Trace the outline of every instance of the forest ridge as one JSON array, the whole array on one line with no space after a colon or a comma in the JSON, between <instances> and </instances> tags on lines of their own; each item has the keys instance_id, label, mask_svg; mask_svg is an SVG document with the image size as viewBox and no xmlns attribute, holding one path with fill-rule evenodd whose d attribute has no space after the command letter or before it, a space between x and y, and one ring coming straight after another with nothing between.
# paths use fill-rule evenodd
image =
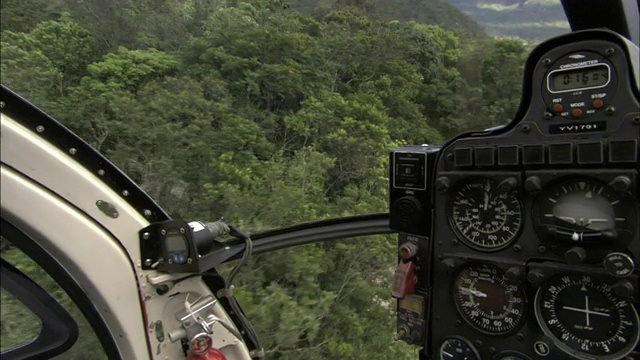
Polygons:
<instances>
[{"instance_id":1,"label":"forest ridge","mask_svg":"<svg viewBox=\"0 0 640 360\"><path fill-rule=\"evenodd\" d=\"M197 0L136 1L132 0L2 0L1 82L64 123L121 168L168 211L185 219L211 220L221 218L251 232L313 220L387 211L388 152L401 144L441 143L457 133L509 122L519 103L523 65L529 49L520 40L497 40L433 23L384 19L372 13L368 2L339 0L323 11L304 14L282 0L213 1ZM391 340L395 327L394 309L389 307L391 268L395 262L396 240L389 236L302 246L254 258L238 277L236 294L261 338L269 359L415 359L415 350Z\"/></svg>"}]
</instances>

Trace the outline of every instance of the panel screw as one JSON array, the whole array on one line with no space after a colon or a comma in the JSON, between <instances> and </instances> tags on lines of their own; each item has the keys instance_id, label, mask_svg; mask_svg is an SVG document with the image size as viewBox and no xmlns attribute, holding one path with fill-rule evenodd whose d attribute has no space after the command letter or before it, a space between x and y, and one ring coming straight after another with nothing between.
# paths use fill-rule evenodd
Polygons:
<instances>
[{"instance_id":1,"label":"panel screw","mask_svg":"<svg viewBox=\"0 0 640 360\"><path fill-rule=\"evenodd\" d=\"M452 238L451 243L453 246L458 246L459 242L457 239L453 239Z\"/></svg>"},{"instance_id":2,"label":"panel screw","mask_svg":"<svg viewBox=\"0 0 640 360\"><path fill-rule=\"evenodd\" d=\"M153 214L152 213L149 209L145 209L144 208L143 213L145 217L149 217Z\"/></svg>"},{"instance_id":3,"label":"panel screw","mask_svg":"<svg viewBox=\"0 0 640 360\"><path fill-rule=\"evenodd\" d=\"M529 125L526 124L521 127L522 131L522 132L526 133L530 132L531 129Z\"/></svg>"},{"instance_id":4,"label":"panel screw","mask_svg":"<svg viewBox=\"0 0 640 360\"><path fill-rule=\"evenodd\" d=\"M145 259L144 264L146 266L151 266L152 262L152 259Z\"/></svg>"},{"instance_id":5,"label":"panel screw","mask_svg":"<svg viewBox=\"0 0 640 360\"><path fill-rule=\"evenodd\" d=\"M637 125L640 124L640 116L635 116L637 117L634 117L632 121L633 121L633 123Z\"/></svg>"},{"instance_id":6,"label":"panel screw","mask_svg":"<svg viewBox=\"0 0 640 360\"><path fill-rule=\"evenodd\" d=\"M5 106L5 102L4 101L0 101L0 108L4 108Z\"/></svg>"},{"instance_id":7,"label":"panel screw","mask_svg":"<svg viewBox=\"0 0 640 360\"><path fill-rule=\"evenodd\" d=\"M103 202L100 200L99 199L96 203L97 206L101 206Z\"/></svg>"},{"instance_id":8,"label":"panel screw","mask_svg":"<svg viewBox=\"0 0 640 360\"><path fill-rule=\"evenodd\" d=\"M113 218L118 218L119 214L118 212L114 212L112 215Z\"/></svg>"},{"instance_id":9,"label":"panel screw","mask_svg":"<svg viewBox=\"0 0 640 360\"><path fill-rule=\"evenodd\" d=\"M521 250L521 246L519 245L515 245L514 244L513 249L516 252L520 252Z\"/></svg>"},{"instance_id":10,"label":"panel screw","mask_svg":"<svg viewBox=\"0 0 640 360\"><path fill-rule=\"evenodd\" d=\"M454 157L453 153L449 153L446 155L446 159L449 161L453 161Z\"/></svg>"},{"instance_id":11,"label":"panel screw","mask_svg":"<svg viewBox=\"0 0 640 360\"><path fill-rule=\"evenodd\" d=\"M551 59L547 58L545 58L545 60L544 58L542 62L543 64L544 65L549 65L551 63Z\"/></svg>"},{"instance_id":12,"label":"panel screw","mask_svg":"<svg viewBox=\"0 0 640 360\"><path fill-rule=\"evenodd\" d=\"M103 169L99 169L98 172L98 173L100 176L104 176L105 175L105 171Z\"/></svg>"},{"instance_id":13,"label":"panel screw","mask_svg":"<svg viewBox=\"0 0 640 360\"><path fill-rule=\"evenodd\" d=\"M71 148L70 147L69 152L71 155L75 155L77 152L76 148Z\"/></svg>"},{"instance_id":14,"label":"panel screw","mask_svg":"<svg viewBox=\"0 0 640 360\"><path fill-rule=\"evenodd\" d=\"M164 235L162 236L166 235L166 230L162 229L161 231L161 235Z\"/></svg>"},{"instance_id":15,"label":"panel screw","mask_svg":"<svg viewBox=\"0 0 640 360\"><path fill-rule=\"evenodd\" d=\"M41 133L45 131L45 130L44 126L40 125L39 124L36 128L36 131L39 133Z\"/></svg>"},{"instance_id":16,"label":"panel screw","mask_svg":"<svg viewBox=\"0 0 640 360\"><path fill-rule=\"evenodd\" d=\"M610 106L606 108L605 111L607 115L611 115L615 113L615 108L616 107Z\"/></svg>"},{"instance_id":17,"label":"panel screw","mask_svg":"<svg viewBox=\"0 0 640 360\"><path fill-rule=\"evenodd\" d=\"M122 193L122 195L126 197L126 196L130 195L129 194L128 190L123 190Z\"/></svg>"},{"instance_id":18,"label":"panel screw","mask_svg":"<svg viewBox=\"0 0 640 360\"><path fill-rule=\"evenodd\" d=\"M605 51L605 55L610 56L611 56L615 53L615 49L613 48L607 48Z\"/></svg>"},{"instance_id":19,"label":"panel screw","mask_svg":"<svg viewBox=\"0 0 640 360\"><path fill-rule=\"evenodd\" d=\"M146 232L142 234L143 238L144 240L145 238L145 240L150 238L150 233L148 232Z\"/></svg>"},{"instance_id":20,"label":"panel screw","mask_svg":"<svg viewBox=\"0 0 640 360\"><path fill-rule=\"evenodd\" d=\"M544 116L544 118L548 120L552 118L553 118L553 114L550 112L545 112L543 116Z\"/></svg>"},{"instance_id":21,"label":"panel screw","mask_svg":"<svg viewBox=\"0 0 640 360\"><path fill-rule=\"evenodd\" d=\"M180 228L180 233L183 234L185 233L185 229L184 228Z\"/></svg>"},{"instance_id":22,"label":"panel screw","mask_svg":"<svg viewBox=\"0 0 640 360\"><path fill-rule=\"evenodd\" d=\"M538 252L541 253L545 253L547 252L547 248L546 247L541 245L541 246L538 247Z\"/></svg>"}]
</instances>

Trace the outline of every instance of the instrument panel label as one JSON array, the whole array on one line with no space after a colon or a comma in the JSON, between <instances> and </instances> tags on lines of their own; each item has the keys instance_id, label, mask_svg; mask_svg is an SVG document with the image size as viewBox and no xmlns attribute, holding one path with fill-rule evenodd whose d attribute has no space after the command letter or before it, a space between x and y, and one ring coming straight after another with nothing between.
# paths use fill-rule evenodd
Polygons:
<instances>
[{"instance_id":1,"label":"instrument panel label","mask_svg":"<svg viewBox=\"0 0 640 360\"><path fill-rule=\"evenodd\" d=\"M596 121L594 122L582 123L578 124L574 123L550 125L549 129L549 133L552 134L580 133L606 131L606 121Z\"/></svg>"}]
</instances>

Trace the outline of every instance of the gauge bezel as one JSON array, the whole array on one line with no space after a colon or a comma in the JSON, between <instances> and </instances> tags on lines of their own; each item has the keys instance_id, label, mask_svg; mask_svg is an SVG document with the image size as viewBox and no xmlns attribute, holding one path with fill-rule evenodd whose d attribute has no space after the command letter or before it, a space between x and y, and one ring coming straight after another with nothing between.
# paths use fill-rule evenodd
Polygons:
<instances>
[{"instance_id":1,"label":"gauge bezel","mask_svg":"<svg viewBox=\"0 0 640 360\"><path fill-rule=\"evenodd\" d=\"M625 343L625 347L615 353L602 355L591 354L570 346L562 339L557 336L547 324L552 319L546 319L542 310L543 306L543 292L548 292L551 286L556 286L561 282L563 277L576 277L587 276L590 278L589 282L597 281L597 285L603 284L608 286L608 282L603 280L601 276L594 276L590 274L568 273L560 273L552 276L536 291L534 302L534 312L536 320L544 335L551 339L554 345L563 352L578 359L593 360L614 360L621 359L628 355L633 351L640 341L640 329L639 325L640 319L638 313L632 303L625 301L625 306L628 306L634 318L632 322L634 326L633 333L633 340ZM612 292L613 299L623 301L622 299L617 299L616 295ZM571 284L566 287L575 286L579 284ZM596 288L596 285L591 285L591 288Z\"/></svg>"},{"instance_id":2,"label":"gauge bezel","mask_svg":"<svg viewBox=\"0 0 640 360\"><path fill-rule=\"evenodd\" d=\"M454 340L459 341L465 345L472 353L476 358L478 360L482 360L478 351L472 344L469 340L460 336L446 336L441 340L440 345L438 348L438 356L440 360L448 360L443 358L442 354L445 343L450 340Z\"/></svg>"},{"instance_id":3,"label":"gauge bezel","mask_svg":"<svg viewBox=\"0 0 640 360\"><path fill-rule=\"evenodd\" d=\"M568 174L552 178L548 178L541 191L537 194L532 203L531 218L532 225L542 244L548 247L559 256L563 256L566 251L575 246L580 246L587 250L584 262L588 263L601 262L608 253L614 251L624 251L633 239L633 232L638 230L637 214L633 202L633 197L624 196L618 193L607 184L617 176L628 174L620 172L615 172L593 176L586 173ZM623 215L627 222L624 227L616 225L617 237L607 242L571 241L555 237L545 229L555 225L544 219L545 208L549 205L544 203L547 199L560 196L562 191L567 194L577 190L581 182L584 182L586 187L593 186L601 187L599 196L612 201L615 221ZM576 232L588 233L589 231L574 230Z\"/></svg>"},{"instance_id":4,"label":"gauge bezel","mask_svg":"<svg viewBox=\"0 0 640 360\"><path fill-rule=\"evenodd\" d=\"M517 331L521 328L526 321L528 314L528 300L526 292L522 283L511 283L504 278L505 272L500 266L492 263L485 263L475 262L465 264L459 268L453 281L451 291L455 307L460 317L462 317L467 324L480 333L491 336L503 336L511 334ZM502 287L506 293L510 293L512 297L516 296L523 300L518 307L519 313L514 319L513 324L509 326L507 330L503 331L493 331L482 328L479 323L474 322L464 310L459 298L463 295L457 285L460 278L463 272L467 271L468 273L474 270L479 272L480 267L489 269L492 273L490 274L492 278L497 278L498 280L495 284ZM509 315L508 311L498 315L501 320ZM509 290L506 286L515 287L513 290Z\"/></svg>"},{"instance_id":5,"label":"gauge bezel","mask_svg":"<svg viewBox=\"0 0 640 360\"><path fill-rule=\"evenodd\" d=\"M499 190L498 184L503 180L514 176L512 175L503 175L498 178L481 175L477 175L462 178L455 183L448 195L447 200L446 214L447 220L451 229L457 238L463 242L464 244L472 249L483 252L495 252L500 251L512 245L518 238L522 232L525 225L526 213L519 189L517 187L508 191ZM478 240L472 240L459 229L454 216L455 207L454 203L457 198L457 194L463 187L475 183L488 180L494 185L492 192L497 190L501 193L505 193L509 194L509 201L514 200L517 205L519 211L519 215L515 214L519 219L518 229L505 241L503 241L497 246L480 245ZM488 234L480 233L484 236L488 236Z\"/></svg>"}]
</instances>

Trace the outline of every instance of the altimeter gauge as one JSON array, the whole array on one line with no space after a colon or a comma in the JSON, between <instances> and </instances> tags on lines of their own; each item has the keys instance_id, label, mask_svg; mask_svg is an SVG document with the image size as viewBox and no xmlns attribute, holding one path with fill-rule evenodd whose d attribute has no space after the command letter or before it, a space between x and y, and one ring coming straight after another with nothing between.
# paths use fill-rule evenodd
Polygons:
<instances>
[{"instance_id":1,"label":"altimeter gauge","mask_svg":"<svg viewBox=\"0 0 640 360\"><path fill-rule=\"evenodd\" d=\"M538 291L535 298L535 313L537 321L545 335L553 339L555 345L564 352L579 359L602 360L622 359L634 349L639 340L638 314L632 304L616 295L609 284L597 277L575 274L557 275L548 280Z\"/></svg>"},{"instance_id":2,"label":"altimeter gauge","mask_svg":"<svg viewBox=\"0 0 640 360\"><path fill-rule=\"evenodd\" d=\"M449 221L454 231L463 242L475 249L483 251L490 251L502 249L511 243L517 236L522 226L522 207L516 190L511 186L502 186L495 180L483 177L478 177L463 181L452 190L449 205Z\"/></svg>"},{"instance_id":3,"label":"altimeter gauge","mask_svg":"<svg viewBox=\"0 0 640 360\"><path fill-rule=\"evenodd\" d=\"M514 284L507 281L504 276L504 271L492 264L469 265L461 270L455 279L453 287L455 305L460 314L467 323L480 332L491 335L500 335L509 333L518 328L523 321L526 309L526 298L523 288L518 284Z\"/></svg>"}]
</instances>

